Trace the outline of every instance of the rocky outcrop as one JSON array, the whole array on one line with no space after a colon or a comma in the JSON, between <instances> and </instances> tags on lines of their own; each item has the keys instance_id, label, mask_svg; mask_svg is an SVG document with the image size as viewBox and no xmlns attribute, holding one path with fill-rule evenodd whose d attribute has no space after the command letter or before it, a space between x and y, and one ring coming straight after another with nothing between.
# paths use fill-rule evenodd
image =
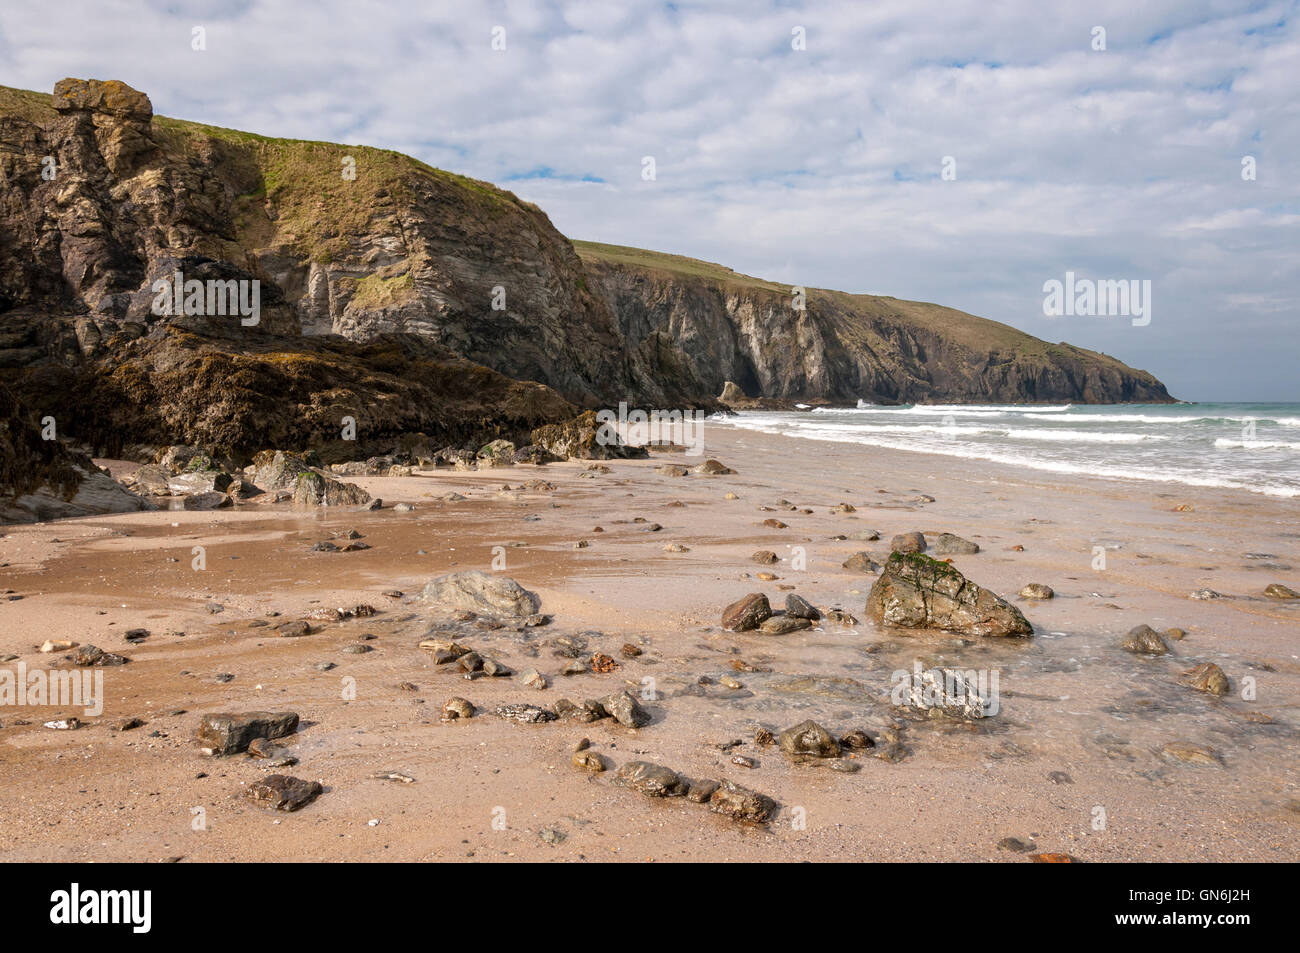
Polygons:
<instances>
[{"instance_id":1,"label":"rocky outcrop","mask_svg":"<svg viewBox=\"0 0 1300 953\"><path fill-rule=\"evenodd\" d=\"M1167 400L1160 382L1102 355L1042 342L1002 325L935 306L811 289L805 310L793 310L789 289L690 259L567 241L539 209L508 192L381 149L267 138L155 116L148 96L117 81L66 79L49 96L0 87L0 376L59 420L65 435L100 454L117 456L179 441L240 460L263 448L328 450L327 463L387 453L415 439L475 448L500 438L524 447L531 430L572 419L580 409L617 406L720 409L716 393L749 393L758 401L819 400ZM357 440L343 447L344 418L355 419ZM183 294L167 291L179 273Z\"/></svg>"},{"instance_id":2,"label":"rocky outcrop","mask_svg":"<svg viewBox=\"0 0 1300 953\"><path fill-rule=\"evenodd\" d=\"M939 305L810 288L797 303L791 287L742 275L720 265L640 249L576 242L587 271L619 320L621 332L633 344L649 334L667 334L680 346L693 374L710 394L723 394L723 402L736 407L754 406L754 398L889 402L1170 402L1171 398L1159 380L1108 356L1065 344L1050 344L1008 326Z\"/></svg>"},{"instance_id":3,"label":"rocky outcrop","mask_svg":"<svg viewBox=\"0 0 1300 953\"><path fill-rule=\"evenodd\" d=\"M4 384L0 383L0 522L24 522L155 509L154 504L126 489L97 468L89 457L68 448L57 439L57 419L48 422L55 430L46 440L41 423L48 415L39 416L21 403Z\"/></svg>"}]
</instances>

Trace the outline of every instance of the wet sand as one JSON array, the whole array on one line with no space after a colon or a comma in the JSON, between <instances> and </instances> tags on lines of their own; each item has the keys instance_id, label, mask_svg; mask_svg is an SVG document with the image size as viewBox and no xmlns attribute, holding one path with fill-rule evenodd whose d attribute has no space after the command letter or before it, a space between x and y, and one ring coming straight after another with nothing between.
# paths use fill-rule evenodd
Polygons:
<instances>
[{"instance_id":1,"label":"wet sand","mask_svg":"<svg viewBox=\"0 0 1300 953\"><path fill-rule=\"evenodd\" d=\"M612 473L583 477L587 462L353 480L386 501L383 511L312 510L251 503L215 513L172 511L0 528L0 587L23 598L0 603L0 648L35 668L70 664L35 648L46 639L66 639L130 656L130 665L103 670L107 701L98 719L69 708L0 707L0 856L9 860L951 860L1026 861L997 843L1010 836L1086 860L1300 860L1300 606L1260 595L1272 581L1300 588L1300 533L1294 503L1257 495L1155 484L1062 478L918 454L782 438L709 426L706 453L737 469L736 475L671 477L653 471L678 455L608 463ZM860 549L883 561L892 534L953 532L980 543L981 553L953 559L969 578L1017 602L1037 631L1034 639L1010 641L879 629L862 609L873 578L840 567ZM896 763L865 756L854 775L794 764L753 736L813 718L834 732L889 723L891 673L922 664L999 671L1001 712L985 721L911 720L902 735L910 756ZM414 599L426 581L448 571L492 568L493 547L505 546L506 574L540 595L549 626L465 631L461 641L521 671L535 666L552 682L544 692L505 678L463 680L416 644L444 616ZM653 800L570 766L573 744L586 736L611 765L649 759L692 777L724 777L773 797L781 811L767 827L749 828L682 799ZM294 709L305 725L285 743L301 764L270 770L255 758L202 756L191 736L203 712ZM517 725L489 714L495 704L597 698L654 678L653 722L636 731L612 723ZM822 609L839 605L862 621L776 636L721 631L721 608L752 590L783 602L787 585ZM271 812L239 796L243 785L274 771L322 782L326 793L297 814ZM250 623L300 618L315 608L360 603L381 611L290 639ZM578 633L622 664L616 673L563 676L553 640ZM1118 645L1137 623L1188 630L1167 658L1134 657ZM1178 673L1206 660L1220 664L1233 691L1219 699L1181 685ZM1222 753L1222 765L1194 765L1161 756L1169 742L1204 744ZM311 545L349 528L363 534L368 551L312 554ZM455 694L472 700L481 714L465 722L440 722L440 706ZM1029 581L1053 586L1057 599L1025 603L1015 595ZM47 730L41 723L75 714L85 722L78 731ZM501 491L535 478L555 484L552 492ZM411 785L371 779L381 769L414 776ZM749 561L762 548L782 557L774 568ZM1227 598L1194 602L1187 594L1207 586ZM121 733L109 726L132 716L147 724ZM205 547L206 570L191 569L193 546ZM876 529L880 542L832 539ZM134 646L122 636L138 626L152 634ZM373 652L344 654L365 633ZM1105 547L1106 569L1093 570L1095 546ZM791 566L796 546L806 551L806 570ZM565 835L557 845L538 837L548 827ZM643 648L638 659L619 656L627 642ZM756 759L754 769L730 764L734 754ZM1243 679L1254 679L1255 699L1242 698ZM454 489L467 501L436 500Z\"/></svg>"}]
</instances>

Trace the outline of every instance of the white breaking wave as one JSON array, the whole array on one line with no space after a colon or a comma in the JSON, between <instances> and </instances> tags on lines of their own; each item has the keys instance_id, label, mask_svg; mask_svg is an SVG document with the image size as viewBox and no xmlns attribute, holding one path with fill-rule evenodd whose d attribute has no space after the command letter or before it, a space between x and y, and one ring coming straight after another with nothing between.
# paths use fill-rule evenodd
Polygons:
<instances>
[{"instance_id":1,"label":"white breaking wave","mask_svg":"<svg viewBox=\"0 0 1300 953\"><path fill-rule=\"evenodd\" d=\"M1250 464L1250 455L1213 457L1211 449L1300 450L1300 443L1261 440L1247 441L1219 438L1211 442L1209 433L1179 428L1177 443L1170 435L989 425L984 423L961 426L923 422L861 423L850 420L813 422L811 414L794 419L782 414L746 413L720 422L743 429L815 440L847 443L978 460L1047 472L1241 490L1288 498L1300 497L1300 482L1286 463ZM1073 422L1090 423L1102 416L1114 417L1109 423L1134 422L1132 415L1110 414L1089 418L1083 414L1069 418ZM1028 446L1020 449L1001 441L1041 442L1041 449ZM1068 452L1052 446L1056 442L1079 445ZM1104 445L1116 445L1115 450L1101 450ZM1231 418L1208 417L1204 420L1222 420ZM992 407L979 412L995 412Z\"/></svg>"},{"instance_id":2,"label":"white breaking wave","mask_svg":"<svg viewBox=\"0 0 1300 953\"><path fill-rule=\"evenodd\" d=\"M1215 439L1214 446L1219 449L1240 449L1251 450L1284 449L1300 450L1300 443L1279 441L1243 440L1232 440L1224 438Z\"/></svg>"}]
</instances>

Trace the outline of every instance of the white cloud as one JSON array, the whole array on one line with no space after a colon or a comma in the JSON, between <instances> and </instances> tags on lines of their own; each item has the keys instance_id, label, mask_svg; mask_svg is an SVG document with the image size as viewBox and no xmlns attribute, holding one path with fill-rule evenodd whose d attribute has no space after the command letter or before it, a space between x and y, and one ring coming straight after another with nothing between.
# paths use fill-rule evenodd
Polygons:
<instances>
[{"instance_id":1,"label":"white cloud","mask_svg":"<svg viewBox=\"0 0 1300 953\"><path fill-rule=\"evenodd\" d=\"M1122 357L1155 372L1184 397L1300 399L1293 368L1300 353L1295 156L1300 153L1300 44L1291 3L1224 0L1211 4L1100 2L1045 9L1033 0L997 4L898 0L858 4L520 2L390 5L338 0L303 3L154 3L146 10L118 0L62 3L58 17L40 5L7 5L0 14L0 83L47 90L63 75L120 78L149 93L158 112L275 135L360 142L408 151L436 165L502 184L545 209L565 234L700 256L779 280L937 301ZM1048 321L1041 314L1042 282L1070 270L1096 277L1151 278L1156 317L1146 329L1097 320ZM1249 153L1258 163L1258 181L1242 182L1240 159ZM656 156L658 181L639 180L643 155ZM957 158L957 182L938 179L944 155ZM189 49L193 25L207 27L208 50ZM1107 51L1090 49L1091 29L1106 27ZM808 50L790 49L793 26L806 28ZM507 51L491 50L491 29L507 29ZM543 168L560 178L526 177Z\"/></svg>"}]
</instances>

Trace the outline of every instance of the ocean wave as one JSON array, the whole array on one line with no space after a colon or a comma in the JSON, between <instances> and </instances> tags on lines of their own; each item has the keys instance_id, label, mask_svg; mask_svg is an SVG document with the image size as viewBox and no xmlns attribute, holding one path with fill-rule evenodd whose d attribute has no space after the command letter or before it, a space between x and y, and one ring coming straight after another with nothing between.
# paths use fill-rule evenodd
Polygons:
<instances>
[{"instance_id":1,"label":"ocean wave","mask_svg":"<svg viewBox=\"0 0 1300 953\"><path fill-rule=\"evenodd\" d=\"M1256 450L1285 449L1300 450L1300 443L1295 442L1250 440L1232 440L1224 438L1215 439L1214 445L1216 449L1235 449Z\"/></svg>"},{"instance_id":2,"label":"ocean wave","mask_svg":"<svg viewBox=\"0 0 1300 953\"><path fill-rule=\"evenodd\" d=\"M1118 466L1096 461L1081 460L1076 462L1053 458L1046 459L1015 452L1006 452L961 441L934 441L922 443L891 432L871 432L860 426L791 428L789 421L775 415L754 414L720 420L724 425L775 435L785 435L802 439L840 442L998 463L1024 469L1064 474L1178 484L1203 487L1244 490L1274 497L1293 498L1300 496L1300 486L1274 482L1247 475L1237 476L1190 471L1186 469L1155 466Z\"/></svg>"},{"instance_id":3,"label":"ocean wave","mask_svg":"<svg viewBox=\"0 0 1300 953\"><path fill-rule=\"evenodd\" d=\"M1009 429L1004 432L1012 439L1058 442L1109 443L1140 443L1146 441L1160 441L1169 440L1167 436L1121 432L1106 432L1052 429Z\"/></svg>"}]
</instances>

